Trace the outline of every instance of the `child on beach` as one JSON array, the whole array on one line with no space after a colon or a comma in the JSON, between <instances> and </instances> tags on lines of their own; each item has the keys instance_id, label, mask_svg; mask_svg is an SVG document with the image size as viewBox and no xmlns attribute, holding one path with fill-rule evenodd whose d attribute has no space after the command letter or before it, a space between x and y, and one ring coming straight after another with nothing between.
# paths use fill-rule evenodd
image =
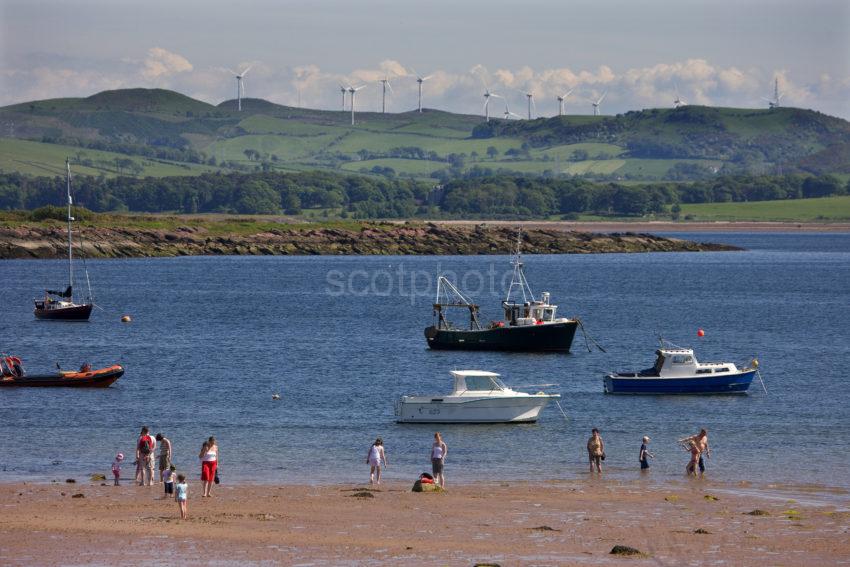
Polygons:
<instances>
[{"instance_id":1,"label":"child on beach","mask_svg":"<svg viewBox=\"0 0 850 567\"><path fill-rule=\"evenodd\" d=\"M118 487L120 478L121 468L121 464L124 459L123 453L118 453L115 459L112 464L112 471L114 478L114 485Z\"/></svg>"},{"instance_id":2,"label":"child on beach","mask_svg":"<svg viewBox=\"0 0 850 567\"><path fill-rule=\"evenodd\" d=\"M647 446L650 441L650 437L645 435L642 439L642 444L640 448L639 456L640 466L641 470L648 470L650 466L648 460L650 458L654 458L654 455L650 452L648 450Z\"/></svg>"},{"instance_id":3,"label":"child on beach","mask_svg":"<svg viewBox=\"0 0 850 567\"><path fill-rule=\"evenodd\" d=\"M177 483L175 487L175 500L178 502L180 511L180 516L183 520L188 519L188 485L184 474L177 474Z\"/></svg>"},{"instance_id":4,"label":"child on beach","mask_svg":"<svg viewBox=\"0 0 850 567\"><path fill-rule=\"evenodd\" d=\"M176 475L176 468L174 465L170 465L170 467L163 472L164 491L166 495L174 495L174 482Z\"/></svg>"},{"instance_id":5,"label":"child on beach","mask_svg":"<svg viewBox=\"0 0 850 567\"><path fill-rule=\"evenodd\" d=\"M382 466L388 466L382 440L379 436L375 441L368 451L366 461L370 466L370 484L380 484L381 478L381 472Z\"/></svg>"}]
</instances>

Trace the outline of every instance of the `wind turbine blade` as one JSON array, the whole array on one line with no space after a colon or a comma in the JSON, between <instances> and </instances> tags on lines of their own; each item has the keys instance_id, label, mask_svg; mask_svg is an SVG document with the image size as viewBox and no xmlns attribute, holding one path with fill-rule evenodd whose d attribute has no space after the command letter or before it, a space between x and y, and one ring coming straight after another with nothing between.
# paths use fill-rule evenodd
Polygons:
<instances>
[{"instance_id":1,"label":"wind turbine blade","mask_svg":"<svg viewBox=\"0 0 850 567\"><path fill-rule=\"evenodd\" d=\"M607 94L607 89L600 98L597 103L597 104L601 104L602 100L603 101Z\"/></svg>"},{"instance_id":2,"label":"wind turbine blade","mask_svg":"<svg viewBox=\"0 0 850 567\"><path fill-rule=\"evenodd\" d=\"M366 87L366 85L362 85L360 86L353 89L356 92Z\"/></svg>"},{"instance_id":3,"label":"wind turbine blade","mask_svg":"<svg viewBox=\"0 0 850 567\"><path fill-rule=\"evenodd\" d=\"M433 74L422 78L422 80L423 82L428 80L433 77Z\"/></svg>"},{"instance_id":4,"label":"wind turbine blade","mask_svg":"<svg viewBox=\"0 0 850 567\"><path fill-rule=\"evenodd\" d=\"M774 101L764 97L760 97L760 99L766 102L770 103L774 102Z\"/></svg>"},{"instance_id":5,"label":"wind turbine blade","mask_svg":"<svg viewBox=\"0 0 850 567\"><path fill-rule=\"evenodd\" d=\"M386 84L392 94L394 94L394 91L389 81L387 79Z\"/></svg>"},{"instance_id":6,"label":"wind turbine blade","mask_svg":"<svg viewBox=\"0 0 850 567\"><path fill-rule=\"evenodd\" d=\"M243 76L244 77L247 72L251 69L253 65L249 65L243 72L242 70L241 76Z\"/></svg>"},{"instance_id":7,"label":"wind turbine blade","mask_svg":"<svg viewBox=\"0 0 850 567\"><path fill-rule=\"evenodd\" d=\"M220 68L234 75L238 75L240 74L234 71L229 68Z\"/></svg>"}]
</instances>

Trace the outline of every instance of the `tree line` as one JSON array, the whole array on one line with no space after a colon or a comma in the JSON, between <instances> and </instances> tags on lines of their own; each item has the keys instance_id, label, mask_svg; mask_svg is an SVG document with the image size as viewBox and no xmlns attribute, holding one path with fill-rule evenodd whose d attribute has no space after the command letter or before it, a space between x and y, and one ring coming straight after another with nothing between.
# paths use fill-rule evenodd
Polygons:
<instances>
[{"instance_id":1,"label":"tree line","mask_svg":"<svg viewBox=\"0 0 850 567\"><path fill-rule=\"evenodd\" d=\"M181 213L298 214L304 209L322 209L344 217L361 218L466 217L470 218L519 217L543 217L584 213L627 215L637 216L665 212L681 203L732 202L790 199L848 194L850 186L831 176L729 176L706 181L635 184L597 183L581 178L553 178L516 175L501 175L449 180L437 185L429 182L317 171L305 172L282 172L266 171L247 173L210 173L197 176L153 178L77 176L73 184L75 202L95 212L124 211ZM34 209L49 205L60 205L64 202L65 182L62 177L31 177L16 173L0 173L0 209Z\"/></svg>"}]
</instances>

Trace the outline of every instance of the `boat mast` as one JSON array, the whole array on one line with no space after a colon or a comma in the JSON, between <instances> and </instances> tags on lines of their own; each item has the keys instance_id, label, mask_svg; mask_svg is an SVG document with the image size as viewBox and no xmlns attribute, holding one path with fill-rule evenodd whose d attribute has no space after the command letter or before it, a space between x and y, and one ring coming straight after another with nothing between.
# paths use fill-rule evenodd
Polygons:
<instances>
[{"instance_id":1,"label":"boat mast","mask_svg":"<svg viewBox=\"0 0 850 567\"><path fill-rule=\"evenodd\" d=\"M72 212L71 179L70 160L66 158L67 180L67 215L68 235L69 287L72 291L69 301L73 302L73 274L72 251L72 220L73 222Z\"/></svg>"},{"instance_id":2,"label":"boat mast","mask_svg":"<svg viewBox=\"0 0 850 567\"><path fill-rule=\"evenodd\" d=\"M511 281L506 298L505 303L510 303L514 287L519 287L522 293L524 303L534 300L534 295L525 277L523 269L523 263L521 259L521 247L522 233L520 228L517 235L517 244L515 252L510 262L514 267Z\"/></svg>"}]
</instances>

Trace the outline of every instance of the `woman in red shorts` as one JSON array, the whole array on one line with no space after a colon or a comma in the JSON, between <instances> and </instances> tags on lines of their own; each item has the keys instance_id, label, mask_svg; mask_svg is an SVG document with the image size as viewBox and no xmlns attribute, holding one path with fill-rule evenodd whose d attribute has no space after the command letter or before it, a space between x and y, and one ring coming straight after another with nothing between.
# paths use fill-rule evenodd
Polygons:
<instances>
[{"instance_id":1,"label":"woman in red shorts","mask_svg":"<svg viewBox=\"0 0 850 567\"><path fill-rule=\"evenodd\" d=\"M199 455L202 467L201 472L201 478L203 485L203 491L202 496L207 497L211 496L210 492L215 478L217 465L219 457L218 448L215 438L211 436L203 445Z\"/></svg>"}]
</instances>

